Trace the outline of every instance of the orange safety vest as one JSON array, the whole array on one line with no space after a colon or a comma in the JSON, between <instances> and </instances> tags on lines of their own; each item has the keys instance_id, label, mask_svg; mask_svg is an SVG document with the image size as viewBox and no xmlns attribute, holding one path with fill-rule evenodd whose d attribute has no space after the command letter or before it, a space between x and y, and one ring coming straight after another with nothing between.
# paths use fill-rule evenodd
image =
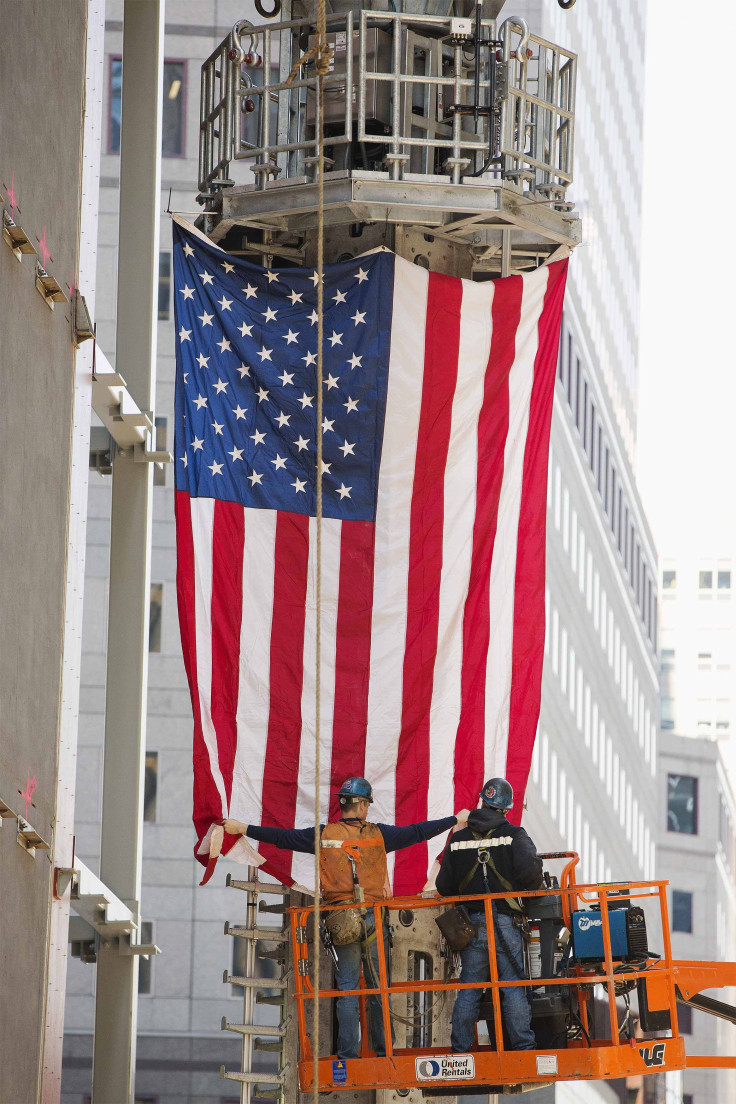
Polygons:
<instances>
[{"instance_id":1,"label":"orange safety vest","mask_svg":"<svg viewBox=\"0 0 736 1104\"><path fill-rule=\"evenodd\" d=\"M352 868L348 855L356 862L359 883L364 891L366 904L369 904L391 897L384 840L379 828L369 823L359 826L341 821L325 825L321 837L320 860L320 878L325 902L333 904L354 900L354 889Z\"/></svg>"}]
</instances>

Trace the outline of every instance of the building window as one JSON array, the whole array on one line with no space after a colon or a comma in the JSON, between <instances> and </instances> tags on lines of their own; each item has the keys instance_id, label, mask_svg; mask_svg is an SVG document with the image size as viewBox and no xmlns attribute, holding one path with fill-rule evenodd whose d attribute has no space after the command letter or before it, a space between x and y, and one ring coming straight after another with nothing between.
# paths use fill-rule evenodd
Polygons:
<instances>
[{"instance_id":1,"label":"building window","mask_svg":"<svg viewBox=\"0 0 736 1104\"><path fill-rule=\"evenodd\" d=\"M698 779L694 777L668 774L668 830L679 833L696 835L698 831Z\"/></svg>"},{"instance_id":2,"label":"building window","mask_svg":"<svg viewBox=\"0 0 736 1104\"><path fill-rule=\"evenodd\" d=\"M673 890L672 897L672 930L676 932L681 932L692 933L692 904L693 896L691 892Z\"/></svg>"},{"instance_id":3,"label":"building window","mask_svg":"<svg viewBox=\"0 0 736 1104\"><path fill-rule=\"evenodd\" d=\"M710 570L701 570L699 573L699 590L712 590L713 586L713 572Z\"/></svg>"},{"instance_id":4,"label":"building window","mask_svg":"<svg viewBox=\"0 0 736 1104\"><path fill-rule=\"evenodd\" d=\"M138 991L139 995L150 995L152 991L153 956L146 957L140 956L139 964ZM147 921L141 922L140 937L141 944L151 944L155 941L153 931L154 927L153 922ZM139 1098L148 1101L156 1098Z\"/></svg>"},{"instance_id":5,"label":"building window","mask_svg":"<svg viewBox=\"0 0 736 1104\"><path fill-rule=\"evenodd\" d=\"M185 150L184 144L185 126L184 108L185 90L185 61L178 60L164 62L163 114L162 119L162 155L167 156L184 156ZM122 57L111 57L109 108L108 153L115 154L120 153L122 108Z\"/></svg>"},{"instance_id":6,"label":"building window","mask_svg":"<svg viewBox=\"0 0 736 1104\"><path fill-rule=\"evenodd\" d=\"M170 316L171 271L171 253L167 251L160 251L159 256L158 293L158 320L168 320Z\"/></svg>"},{"instance_id":7,"label":"building window","mask_svg":"<svg viewBox=\"0 0 736 1104\"><path fill-rule=\"evenodd\" d=\"M175 61L164 61L164 72L162 135L162 156L184 156L184 143L185 127L184 110L185 88L185 63L182 59Z\"/></svg>"},{"instance_id":8,"label":"building window","mask_svg":"<svg viewBox=\"0 0 736 1104\"><path fill-rule=\"evenodd\" d=\"M156 653L160 653L161 649L161 631L163 588L163 583L151 583L150 588L149 627L149 652Z\"/></svg>"},{"instance_id":9,"label":"building window","mask_svg":"<svg viewBox=\"0 0 736 1104\"><path fill-rule=\"evenodd\" d=\"M168 422L166 416L157 416L155 419L155 445L156 451L167 451L167 428ZM154 486L166 486L166 464L159 465L154 464L154 471L153 478Z\"/></svg>"},{"instance_id":10,"label":"building window","mask_svg":"<svg viewBox=\"0 0 736 1104\"><path fill-rule=\"evenodd\" d=\"M122 60L119 56L111 58L109 104L108 153L115 154L120 152L121 115L122 99Z\"/></svg>"},{"instance_id":11,"label":"building window","mask_svg":"<svg viewBox=\"0 0 736 1104\"><path fill-rule=\"evenodd\" d=\"M158 752L146 752L145 763L144 790L144 809L143 818L144 822L155 822L157 809L157 785L158 763Z\"/></svg>"},{"instance_id":12,"label":"building window","mask_svg":"<svg viewBox=\"0 0 736 1104\"><path fill-rule=\"evenodd\" d=\"M719 590L731 590L731 570L719 570L717 573L717 586Z\"/></svg>"}]
</instances>

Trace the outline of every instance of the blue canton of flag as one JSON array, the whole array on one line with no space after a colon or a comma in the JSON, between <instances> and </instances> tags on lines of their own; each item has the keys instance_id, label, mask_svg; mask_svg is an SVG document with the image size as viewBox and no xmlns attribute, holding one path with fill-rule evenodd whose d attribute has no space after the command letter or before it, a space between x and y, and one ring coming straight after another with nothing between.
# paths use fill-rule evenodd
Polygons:
<instances>
[{"instance_id":1,"label":"blue canton of flag","mask_svg":"<svg viewBox=\"0 0 736 1104\"><path fill-rule=\"evenodd\" d=\"M265 269L229 256L206 239L173 224L177 370L176 397L176 486L193 497L214 498L253 508L272 509L314 516L316 508L317 271L300 268ZM374 521L386 402L395 257L382 252L324 268L323 443L323 516L346 520Z\"/></svg>"}]
</instances>

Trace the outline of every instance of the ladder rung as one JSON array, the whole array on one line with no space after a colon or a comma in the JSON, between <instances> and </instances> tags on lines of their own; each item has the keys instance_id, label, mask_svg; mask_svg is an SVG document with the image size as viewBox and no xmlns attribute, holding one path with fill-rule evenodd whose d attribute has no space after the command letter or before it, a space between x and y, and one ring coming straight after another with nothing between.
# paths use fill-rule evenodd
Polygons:
<instances>
[{"instance_id":1,"label":"ladder rung","mask_svg":"<svg viewBox=\"0 0 736 1104\"><path fill-rule=\"evenodd\" d=\"M259 991L255 994L255 1000L257 1004L277 1006L283 1007L284 1001L286 994L282 993L280 996L266 995Z\"/></svg>"},{"instance_id":2,"label":"ladder rung","mask_svg":"<svg viewBox=\"0 0 736 1104\"><path fill-rule=\"evenodd\" d=\"M282 1094L282 1089L255 1087L251 1095L251 1101L268 1100L278 1100Z\"/></svg>"},{"instance_id":3,"label":"ladder rung","mask_svg":"<svg viewBox=\"0 0 736 1104\"><path fill-rule=\"evenodd\" d=\"M275 979L269 978L263 978L243 977L230 975L226 969L223 975L223 983L237 985L247 988L268 989L286 989L287 985L286 979L282 978Z\"/></svg>"},{"instance_id":4,"label":"ladder rung","mask_svg":"<svg viewBox=\"0 0 736 1104\"><path fill-rule=\"evenodd\" d=\"M220 1078L248 1084L284 1085L284 1071L278 1074L233 1072L227 1072L223 1064L220 1068Z\"/></svg>"},{"instance_id":5,"label":"ladder rung","mask_svg":"<svg viewBox=\"0 0 736 1104\"><path fill-rule=\"evenodd\" d=\"M226 886L239 889L250 892L256 892L264 894L288 895L291 891L289 887L276 883L269 883L257 882L235 879L228 873L226 877Z\"/></svg>"},{"instance_id":6,"label":"ladder rung","mask_svg":"<svg viewBox=\"0 0 736 1104\"><path fill-rule=\"evenodd\" d=\"M284 902L272 904L268 904L263 901L259 901L258 906L258 913L280 914L283 915L288 905Z\"/></svg>"},{"instance_id":7,"label":"ladder rung","mask_svg":"<svg viewBox=\"0 0 736 1104\"><path fill-rule=\"evenodd\" d=\"M273 1041L258 1037L255 1037L253 1041L253 1048L258 1051L278 1053L281 1051L283 1044L280 1040Z\"/></svg>"},{"instance_id":8,"label":"ladder rung","mask_svg":"<svg viewBox=\"0 0 736 1104\"><path fill-rule=\"evenodd\" d=\"M286 942L288 935L279 929L257 928L252 928L241 925L233 925L226 921L224 928L224 934L246 939L268 941L282 943Z\"/></svg>"},{"instance_id":9,"label":"ladder rung","mask_svg":"<svg viewBox=\"0 0 736 1104\"><path fill-rule=\"evenodd\" d=\"M222 1017L221 1030L228 1031L244 1035L248 1035L283 1038L286 1034L286 1026L228 1023L226 1017Z\"/></svg>"}]
</instances>

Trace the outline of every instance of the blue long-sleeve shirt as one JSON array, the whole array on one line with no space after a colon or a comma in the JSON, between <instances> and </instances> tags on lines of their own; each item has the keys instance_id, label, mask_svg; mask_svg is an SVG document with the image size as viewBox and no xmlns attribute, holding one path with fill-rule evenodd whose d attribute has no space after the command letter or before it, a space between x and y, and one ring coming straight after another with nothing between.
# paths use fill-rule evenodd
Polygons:
<instances>
[{"instance_id":1,"label":"blue long-sleeve shirt","mask_svg":"<svg viewBox=\"0 0 736 1104\"><path fill-rule=\"evenodd\" d=\"M449 817L402 826L382 824L374 825L380 830L383 837L386 852L392 852L430 839L452 828L457 822L456 817ZM248 825L247 834L251 838L274 845L279 848L306 853L314 853L314 828L298 829L286 829ZM320 834L325 826L320 824Z\"/></svg>"}]
</instances>

